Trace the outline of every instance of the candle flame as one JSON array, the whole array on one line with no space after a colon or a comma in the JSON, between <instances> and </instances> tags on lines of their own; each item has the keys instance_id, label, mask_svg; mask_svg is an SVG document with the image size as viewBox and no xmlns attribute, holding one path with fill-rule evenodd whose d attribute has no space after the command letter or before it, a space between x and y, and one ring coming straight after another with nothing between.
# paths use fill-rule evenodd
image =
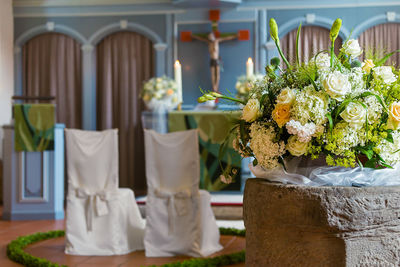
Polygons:
<instances>
[{"instance_id":1,"label":"candle flame","mask_svg":"<svg viewBox=\"0 0 400 267\"><path fill-rule=\"evenodd\" d=\"M180 60L176 60L175 62L175 66L180 66L181 65L179 61Z\"/></svg>"},{"instance_id":2,"label":"candle flame","mask_svg":"<svg viewBox=\"0 0 400 267\"><path fill-rule=\"evenodd\" d=\"M250 56L247 61L247 63L253 63L252 58Z\"/></svg>"}]
</instances>

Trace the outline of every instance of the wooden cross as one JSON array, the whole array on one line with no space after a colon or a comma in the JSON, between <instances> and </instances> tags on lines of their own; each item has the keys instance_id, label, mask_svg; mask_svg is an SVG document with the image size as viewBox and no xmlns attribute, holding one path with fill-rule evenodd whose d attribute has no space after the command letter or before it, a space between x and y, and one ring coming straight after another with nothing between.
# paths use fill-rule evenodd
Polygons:
<instances>
[{"instance_id":1,"label":"wooden cross","mask_svg":"<svg viewBox=\"0 0 400 267\"><path fill-rule=\"evenodd\" d=\"M209 14L209 18L211 22L212 27L212 31L208 33L199 33L193 34L189 31L182 31L180 36L181 42L188 42L193 40L191 39L202 41L208 44L208 46L210 57L210 67L212 86L213 91L217 92L219 91L220 73L220 67L221 59L219 53L219 43L226 41L237 39L241 41L250 40L250 35L249 30L241 30L237 33L220 33L218 29L218 22L220 18L220 14L219 10L210 10Z\"/></svg>"}]
</instances>

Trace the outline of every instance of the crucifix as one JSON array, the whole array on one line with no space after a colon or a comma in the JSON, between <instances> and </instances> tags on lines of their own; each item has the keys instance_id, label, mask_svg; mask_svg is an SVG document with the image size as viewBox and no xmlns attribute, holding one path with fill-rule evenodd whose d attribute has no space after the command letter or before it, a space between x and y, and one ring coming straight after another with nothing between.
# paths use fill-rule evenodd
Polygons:
<instances>
[{"instance_id":1,"label":"crucifix","mask_svg":"<svg viewBox=\"0 0 400 267\"><path fill-rule=\"evenodd\" d=\"M218 30L218 23L220 15L219 10L210 10L210 18L212 26L212 32L208 33L203 33L193 34L190 32L181 32L181 41L185 42L190 41L193 39L205 42L208 46L210 57L210 69L212 85L212 90L218 93L219 87L221 66L221 59L219 53L219 44L222 42L236 39L243 40L249 40L249 30L241 30L237 33L220 33Z\"/></svg>"}]
</instances>

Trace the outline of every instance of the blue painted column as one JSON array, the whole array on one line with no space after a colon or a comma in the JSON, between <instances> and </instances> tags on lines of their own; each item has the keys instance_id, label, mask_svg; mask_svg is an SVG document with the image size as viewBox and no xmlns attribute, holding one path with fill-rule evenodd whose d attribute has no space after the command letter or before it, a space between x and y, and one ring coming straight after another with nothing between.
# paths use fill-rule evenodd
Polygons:
<instances>
[{"instance_id":1,"label":"blue painted column","mask_svg":"<svg viewBox=\"0 0 400 267\"><path fill-rule=\"evenodd\" d=\"M95 54L95 50L93 46L88 44L86 44L81 47L83 53L82 74L82 84L83 88L82 93L83 93L82 97L83 123L83 129L88 130L96 130L96 69Z\"/></svg>"},{"instance_id":2,"label":"blue painted column","mask_svg":"<svg viewBox=\"0 0 400 267\"><path fill-rule=\"evenodd\" d=\"M267 11L265 10L260 10L258 13L259 33L259 42L258 47L259 53L259 57L258 72L261 73L265 74L265 67L267 63L266 43L267 37Z\"/></svg>"},{"instance_id":3,"label":"blue painted column","mask_svg":"<svg viewBox=\"0 0 400 267\"><path fill-rule=\"evenodd\" d=\"M15 95L22 95L23 91L22 84L22 51L21 47L17 46L14 49L14 83L15 87L14 92Z\"/></svg>"},{"instance_id":4,"label":"blue painted column","mask_svg":"<svg viewBox=\"0 0 400 267\"><path fill-rule=\"evenodd\" d=\"M153 46L156 52L156 76L158 77L166 74L166 63L165 65L166 59L166 54L167 44L163 43L157 43L153 45Z\"/></svg>"}]
</instances>

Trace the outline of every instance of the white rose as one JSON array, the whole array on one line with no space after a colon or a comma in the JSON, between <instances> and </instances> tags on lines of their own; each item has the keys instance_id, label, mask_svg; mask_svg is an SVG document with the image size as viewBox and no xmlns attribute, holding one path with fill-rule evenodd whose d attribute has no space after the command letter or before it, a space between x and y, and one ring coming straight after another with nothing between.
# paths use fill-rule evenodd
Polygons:
<instances>
[{"instance_id":1,"label":"white rose","mask_svg":"<svg viewBox=\"0 0 400 267\"><path fill-rule=\"evenodd\" d=\"M357 129L361 128L364 123L365 125L367 112L366 110L361 104L352 102L346 106L345 110L340 113L340 116L347 122L348 122L351 127Z\"/></svg>"},{"instance_id":2,"label":"white rose","mask_svg":"<svg viewBox=\"0 0 400 267\"><path fill-rule=\"evenodd\" d=\"M235 85L235 88L238 89L241 87L241 84L238 80Z\"/></svg>"},{"instance_id":3,"label":"white rose","mask_svg":"<svg viewBox=\"0 0 400 267\"><path fill-rule=\"evenodd\" d=\"M314 59L314 61L318 69L326 69L330 67L330 56L326 53L319 53Z\"/></svg>"},{"instance_id":4,"label":"white rose","mask_svg":"<svg viewBox=\"0 0 400 267\"><path fill-rule=\"evenodd\" d=\"M301 156L307 152L309 143L307 142L301 142L299 141L297 136L293 136L293 135L289 137L288 142L286 148L292 155L297 157Z\"/></svg>"},{"instance_id":5,"label":"white rose","mask_svg":"<svg viewBox=\"0 0 400 267\"><path fill-rule=\"evenodd\" d=\"M396 81L397 79L395 75L393 74L392 69L390 66L383 66L379 67L374 67L373 69L374 77L377 78L381 78L386 84L390 84Z\"/></svg>"},{"instance_id":6,"label":"white rose","mask_svg":"<svg viewBox=\"0 0 400 267\"><path fill-rule=\"evenodd\" d=\"M256 120L260 115L261 117L260 105L259 101L256 99L250 99L247 103L243 109L242 118L244 120L248 122L252 122Z\"/></svg>"},{"instance_id":7,"label":"white rose","mask_svg":"<svg viewBox=\"0 0 400 267\"><path fill-rule=\"evenodd\" d=\"M345 54L349 55L352 59L358 57L363 51L360 46L357 39L350 39L344 43L341 49Z\"/></svg>"},{"instance_id":8,"label":"white rose","mask_svg":"<svg viewBox=\"0 0 400 267\"><path fill-rule=\"evenodd\" d=\"M279 104L287 104L291 105L294 101L296 96L294 90L288 89L290 88L286 88L282 90L278 96L276 101L278 105Z\"/></svg>"},{"instance_id":9,"label":"white rose","mask_svg":"<svg viewBox=\"0 0 400 267\"><path fill-rule=\"evenodd\" d=\"M324 88L328 95L335 99L339 101L343 101L345 97L345 95L351 92L351 85L348 79L347 75L342 74L338 71L334 71L334 72L329 74L323 81L322 84Z\"/></svg>"}]
</instances>

